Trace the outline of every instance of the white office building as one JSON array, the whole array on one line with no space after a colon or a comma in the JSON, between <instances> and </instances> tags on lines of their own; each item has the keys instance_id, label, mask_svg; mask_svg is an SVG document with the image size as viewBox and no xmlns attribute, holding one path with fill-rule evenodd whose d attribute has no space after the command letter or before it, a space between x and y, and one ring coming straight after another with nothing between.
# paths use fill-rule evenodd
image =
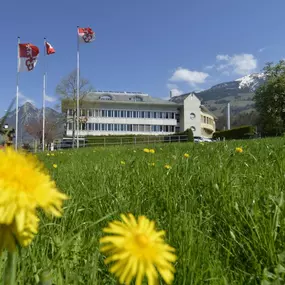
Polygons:
<instances>
[{"instance_id":1,"label":"white office building","mask_svg":"<svg viewBox=\"0 0 285 285\"><path fill-rule=\"evenodd\" d=\"M136 92L125 92L98 91L89 93L80 101L80 127L79 136L119 135L137 134L138 135L166 135L183 131L189 128L193 130L194 136L211 137L215 129L215 117L203 106L198 98L193 94L186 94L179 96L173 97L167 100L152 97L147 94ZM63 110L67 115L67 119L66 136L72 136L73 125L72 120L73 114L76 109L75 102L73 101L64 100L62 106Z\"/></svg>"}]
</instances>

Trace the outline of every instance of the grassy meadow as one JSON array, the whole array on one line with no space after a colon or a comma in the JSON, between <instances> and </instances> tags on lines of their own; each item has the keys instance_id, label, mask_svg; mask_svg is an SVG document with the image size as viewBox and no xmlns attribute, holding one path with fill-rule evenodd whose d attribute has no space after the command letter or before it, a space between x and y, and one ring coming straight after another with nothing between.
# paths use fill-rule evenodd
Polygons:
<instances>
[{"instance_id":1,"label":"grassy meadow","mask_svg":"<svg viewBox=\"0 0 285 285\"><path fill-rule=\"evenodd\" d=\"M198 144L191 143L87 148L78 150L58 151L51 155L43 154L38 155L45 165L61 191L69 195L70 199L65 204L63 217L59 219L48 218L40 213L41 219L40 230L31 246L21 251L21 263L18 268L18 276L19 284L37 284L41 270L48 270L53 277L53 284L91 284L118 284L104 263L104 257L99 251L99 239L102 235L102 229L109 221L119 218L120 213L132 212L135 216L142 214L155 221L158 229L167 230L166 238L168 243L176 248L178 259L175 264L176 270L174 285L203 284L285 284L285 215L283 194L285 185L285 138L270 139ZM142 152L144 147L155 148L155 154ZM235 153L235 147L243 147L243 153ZM170 169L164 168L165 164L171 165ZM3 261L0 265L0 271L3 271ZM184 157L185 152L189 154L189 158Z\"/></svg>"}]
</instances>

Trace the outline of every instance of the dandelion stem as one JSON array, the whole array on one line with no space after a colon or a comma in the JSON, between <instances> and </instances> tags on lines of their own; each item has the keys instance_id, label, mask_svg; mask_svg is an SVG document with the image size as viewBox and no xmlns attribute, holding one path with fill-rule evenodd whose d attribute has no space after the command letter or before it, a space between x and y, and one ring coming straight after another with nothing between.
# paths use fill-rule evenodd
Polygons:
<instances>
[{"instance_id":1,"label":"dandelion stem","mask_svg":"<svg viewBox=\"0 0 285 285\"><path fill-rule=\"evenodd\" d=\"M17 259L17 252L15 251L13 252L8 252L8 257L6 263L6 267L4 272L3 285L15 285L16 283L16 277Z\"/></svg>"}]
</instances>

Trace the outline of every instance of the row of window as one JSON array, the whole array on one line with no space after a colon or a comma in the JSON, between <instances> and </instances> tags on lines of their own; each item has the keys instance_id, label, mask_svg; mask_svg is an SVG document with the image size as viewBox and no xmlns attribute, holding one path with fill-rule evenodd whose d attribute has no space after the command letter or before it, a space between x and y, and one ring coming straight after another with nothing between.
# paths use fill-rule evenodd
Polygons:
<instances>
[{"instance_id":1,"label":"row of window","mask_svg":"<svg viewBox=\"0 0 285 285\"><path fill-rule=\"evenodd\" d=\"M201 122L206 124L210 124L213 125L214 124L214 120L206 116L202 115L201 116Z\"/></svg>"},{"instance_id":2,"label":"row of window","mask_svg":"<svg viewBox=\"0 0 285 285\"><path fill-rule=\"evenodd\" d=\"M175 112L169 112L147 111L142 111L120 110L107 110L81 109L80 112L80 116L93 117L101 117L122 118L148 118L167 119L175 119ZM74 111L75 110L69 109L68 108L67 113L68 116L72 116Z\"/></svg>"},{"instance_id":3,"label":"row of window","mask_svg":"<svg viewBox=\"0 0 285 285\"><path fill-rule=\"evenodd\" d=\"M130 124L110 124L88 123L81 123L80 126L80 130L91 131L115 131L121 132L119 131L130 132L169 132L173 133L179 130L177 129L179 128L175 129L175 126L161 125L152 125ZM72 123L68 123L68 130L72 130Z\"/></svg>"}]
</instances>

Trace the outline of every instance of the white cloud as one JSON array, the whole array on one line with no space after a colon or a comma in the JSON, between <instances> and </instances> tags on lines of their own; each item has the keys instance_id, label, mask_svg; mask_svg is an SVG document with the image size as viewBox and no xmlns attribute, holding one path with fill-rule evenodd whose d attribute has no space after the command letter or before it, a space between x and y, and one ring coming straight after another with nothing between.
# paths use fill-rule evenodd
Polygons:
<instances>
[{"instance_id":1,"label":"white cloud","mask_svg":"<svg viewBox=\"0 0 285 285\"><path fill-rule=\"evenodd\" d=\"M229 55L217 55L216 58L218 61L228 61L230 59Z\"/></svg>"},{"instance_id":2,"label":"white cloud","mask_svg":"<svg viewBox=\"0 0 285 285\"><path fill-rule=\"evenodd\" d=\"M19 94L20 104L25 104L27 102L32 103L30 104L35 104L35 101L29 98L22 94L24 93L20 92L19 92L18 96Z\"/></svg>"},{"instance_id":3,"label":"white cloud","mask_svg":"<svg viewBox=\"0 0 285 285\"><path fill-rule=\"evenodd\" d=\"M216 66L214 65L209 65L205 67L206 70L210 70L214 68Z\"/></svg>"},{"instance_id":4,"label":"white cloud","mask_svg":"<svg viewBox=\"0 0 285 285\"><path fill-rule=\"evenodd\" d=\"M183 91L177 88L173 89L171 89L172 95L172 97L178 96L184 93Z\"/></svg>"},{"instance_id":5,"label":"white cloud","mask_svg":"<svg viewBox=\"0 0 285 285\"><path fill-rule=\"evenodd\" d=\"M56 101L57 99L56 98L51 96L45 95L45 99L46 101L51 103Z\"/></svg>"},{"instance_id":6,"label":"white cloud","mask_svg":"<svg viewBox=\"0 0 285 285\"><path fill-rule=\"evenodd\" d=\"M193 71L180 67L176 69L172 76L169 80L173 82L185 82L192 86L196 85L194 84L199 84L204 83L206 79L209 75L208 73L201 72L197 71Z\"/></svg>"},{"instance_id":7,"label":"white cloud","mask_svg":"<svg viewBox=\"0 0 285 285\"><path fill-rule=\"evenodd\" d=\"M167 88L171 90L171 89L175 89L179 87L175 84L169 83L167 84Z\"/></svg>"},{"instance_id":8,"label":"white cloud","mask_svg":"<svg viewBox=\"0 0 285 285\"><path fill-rule=\"evenodd\" d=\"M257 67L257 59L251 54L247 54L243 53L245 54L237 54L232 56L224 55L217 55L216 57L217 61L224 61L225 63L218 65L217 68L218 71L223 71L224 74L228 74L231 72L233 72L240 75L246 75L255 71Z\"/></svg>"}]
</instances>

